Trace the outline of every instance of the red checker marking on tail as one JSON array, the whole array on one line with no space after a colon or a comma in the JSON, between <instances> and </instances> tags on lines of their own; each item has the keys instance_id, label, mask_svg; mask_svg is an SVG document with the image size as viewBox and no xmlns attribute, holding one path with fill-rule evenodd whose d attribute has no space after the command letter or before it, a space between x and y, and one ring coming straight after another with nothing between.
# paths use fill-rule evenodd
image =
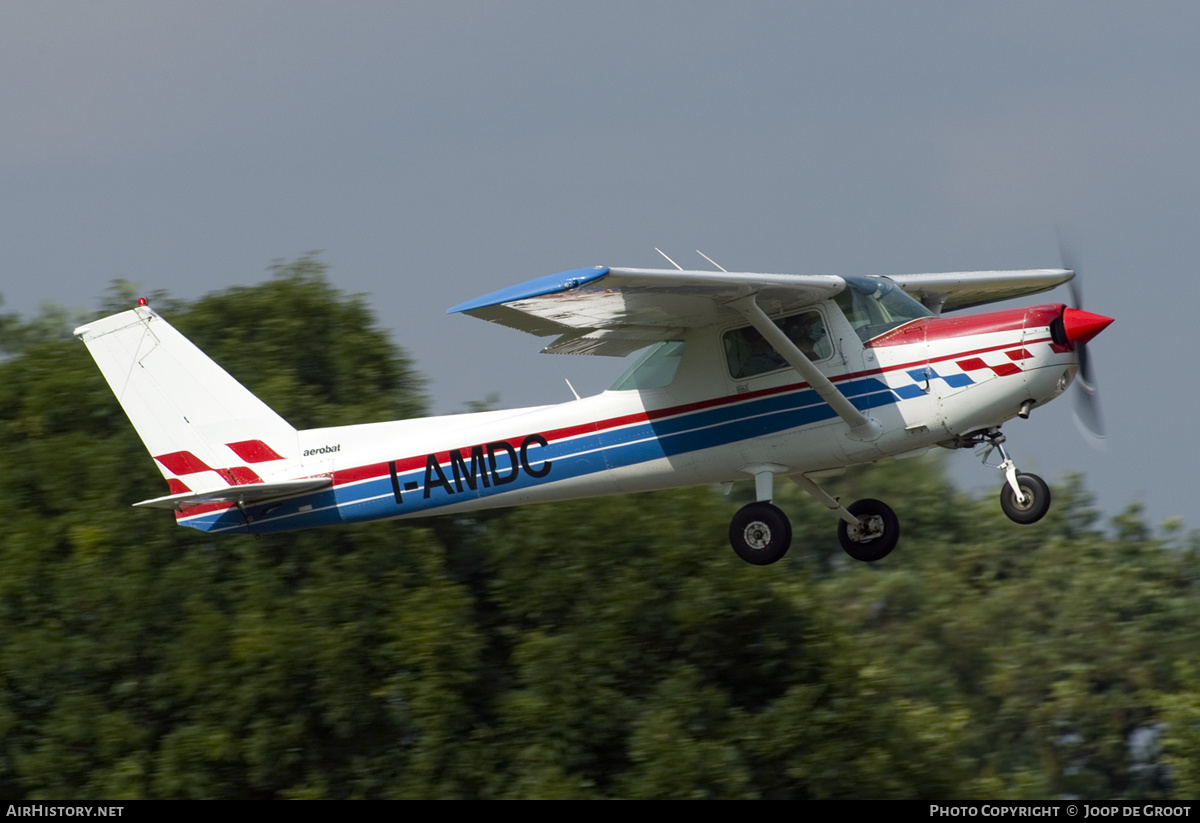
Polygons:
<instances>
[{"instance_id":1,"label":"red checker marking on tail","mask_svg":"<svg viewBox=\"0 0 1200 823\"><path fill-rule=\"evenodd\" d=\"M261 440L248 440L225 444L239 457L248 463L255 463L286 459Z\"/></svg>"},{"instance_id":2,"label":"red checker marking on tail","mask_svg":"<svg viewBox=\"0 0 1200 823\"><path fill-rule=\"evenodd\" d=\"M190 452L185 450L156 456L153 458L174 474L179 476L213 470L200 459Z\"/></svg>"},{"instance_id":3,"label":"red checker marking on tail","mask_svg":"<svg viewBox=\"0 0 1200 823\"><path fill-rule=\"evenodd\" d=\"M258 483L262 483L262 478L249 467L239 466L223 469L217 471L233 485L242 485Z\"/></svg>"}]
</instances>

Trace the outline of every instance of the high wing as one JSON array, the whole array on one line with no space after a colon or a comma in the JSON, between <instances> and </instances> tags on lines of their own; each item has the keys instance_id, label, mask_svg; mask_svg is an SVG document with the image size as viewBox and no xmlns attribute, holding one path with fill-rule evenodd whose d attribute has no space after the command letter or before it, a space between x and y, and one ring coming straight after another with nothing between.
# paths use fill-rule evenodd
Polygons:
<instances>
[{"instance_id":1,"label":"high wing","mask_svg":"<svg viewBox=\"0 0 1200 823\"><path fill-rule=\"evenodd\" d=\"M1040 269L1032 270L960 272L920 274L888 275L890 279L936 314L1047 291L1074 278L1075 272L1065 269Z\"/></svg>"},{"instance_id":2,"label":"high wing","mask_svg":"<svg viewBox=\"0 0 1200 823\"><path fill-rule=\"evenodd\" d=\"M622 357L649 344L676 336L679 329L709 325L740 319L742 315L729 304L752 293L765 314L776 315L794 311L838 294L847 284L841 276L717 272L658 269L613 268L600 266L567 271L518 284L452 307L447 313L463 313L539 336L557 335L557 339L542 351L548 353L605 355ZM936 314L1045 291L1074 278L1074 272L1064 269L1026 270L892 275L887 277Z\"/></svg>"},{"instance_id":3,"label":"high wing","mask_svg":"<svg viewBox=\"0 0 1200 823\"><path fill-rule=\"evenodd\" d=\"M842 277L822 275L794 275L597 267L567 271L519 284L452 307L447 313L463 313L540 336L559 335L543 352L621 356L658 341L677 335L679 329L713 324L739 319L742 315L728 303L754 293L765 311L776 315L819 302L840 292L846 284Z\"/></svg>"}]
</instances>

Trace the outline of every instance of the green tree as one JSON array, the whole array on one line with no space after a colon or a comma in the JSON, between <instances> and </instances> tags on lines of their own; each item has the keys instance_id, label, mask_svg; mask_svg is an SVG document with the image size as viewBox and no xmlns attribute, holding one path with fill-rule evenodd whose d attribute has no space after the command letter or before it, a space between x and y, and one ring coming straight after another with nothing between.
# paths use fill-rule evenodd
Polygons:
<instances>
[{"instance_id":1,"label":"green tree","mask_svg":"<svg viewBox=\"0 0 1200 823\"><path fill-rule=\"evenodd\" d=\"M463 711L452 695L471 679L474 655L470 597L443 573L443 549L423 528L340 529L295 536L217 539L176 527L162 512L130 510L129 502L162 494L162 481L83 347L73 340L23 344L22 355L0 365L0 510L6 523L0 579L1 670L0 722L5 730L0 785L26 797L276 796L383 796L406 783L433 794L445 781L446 742L464 729ZM307 417L380 419L420 410L419 379L373 322L361 299L343 297L327 283L320 262L309 256L277 268L269 283L212 296L191 307L174 304L171 320L210 346L226 369L303 425Z\"/></svg>"},{"instance_id":2,"label":"green tree","mask_svg":"<svg viewBox=\"0 0 1200 823\"><path fill-rule=\"evenodd\" d=\"M162 495L164 483L83 347L64 337L78 317L49 309L34 321L0 314L0 597L0 792L12 798L228 797L1022 798L1064 795L1126 797L1190 796L1200 784L1200 683L1196 671L1200 539L1173 525L1157 537L1134 506L1103 524L1077 477L1057 486L1050 516L1030 528L1011 525L993 500L971 500L950 486L937 459L894 461L832 478L826 486L841 499L886 498L901 516L901 548L876 565L851 562L837 546L835 517L796 488L778 483L776 500L794 520L795 546L781 563L763 569L738 562L725 542L729 518L752 484L724 499L716 489L700 488L258 537L215 536L179 528L161 511L129 509L129 502ZM152 294L154 307L298 428L391 419L422 411L421 380L374 322L364 301L333 289L321 262L310 255L275 266L270 280L185 303ZM118 282L105 300L106 312L129 306L135 290Z\"/></svg>"}]
</instances>

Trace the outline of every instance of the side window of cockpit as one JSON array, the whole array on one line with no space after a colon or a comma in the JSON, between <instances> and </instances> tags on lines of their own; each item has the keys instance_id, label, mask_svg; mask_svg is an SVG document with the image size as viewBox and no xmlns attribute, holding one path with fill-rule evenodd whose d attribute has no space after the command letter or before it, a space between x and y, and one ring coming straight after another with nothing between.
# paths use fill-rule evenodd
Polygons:
<instances>
[{"instance_id":1,"label":"side window of cockpit","mask_svg":"<svg viewBox=\"0 0 1200 823\"><path fill-rule=\"evenodd\" d=\"M846 277L846 287L835 297L835 301L860 339L864 342L912 320L932 316L928 309L886 278L875 276L863 277Z\"/></svg>"},{"instance_id":2,"label":"side window of cockpit","mask_svg":"<svg viewBox=\"0 0 1200 823\"><path fill-rule=\"evenodd\" d=\"M726 332L722 339L730 374L735 380L755 376L788 367L786 362L754 327L748 326ZM819 361L832 355L833 347L819 312L809 311L775 321L785 334L810 360Z\"/></svg>"}]
</instances>

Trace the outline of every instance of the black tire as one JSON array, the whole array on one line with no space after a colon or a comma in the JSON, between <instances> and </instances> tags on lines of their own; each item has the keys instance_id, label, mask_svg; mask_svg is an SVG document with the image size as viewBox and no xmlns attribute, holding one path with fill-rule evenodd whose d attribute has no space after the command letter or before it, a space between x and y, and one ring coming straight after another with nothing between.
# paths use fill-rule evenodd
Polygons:
<instances>
[{"instance_id":1,"label":"black tire","mask_svg":"<svg viewBox=\"0 0 1200 823\"><path fill-rule=\"evenodd\" d=\"M848 511L861 519L878 518L876 522L878 532L862 537L853 536L846 521L839 521L838 532L839 541L844 551L853 559L865 562L875 562L887 556L897 545L900 532L898 519L893 510L885 503L872 499L862 499L850 505Z\"/></svg>"},{"instance_id":2,"label":"black tire","mask_svg":"<svg viewBox=\"0 0 1200 823\"><path fill-rule=\"evenodd\" d=\"M730 542L735 552L742 560L755 565L769 565L781 559L787 552L790 546L792 533L790 521L780 509L767 502L756 502L744 506L732 518L729 533Z\"/></svg>"},{"instance_id":3,"label":"black tire","mask_svg":"<svg viewBox=\"0 0 1200 823\"><path fill-rule=\"evenodd\" d=\"M1051 506L1051 494L1048 486L1038 475L1018 473L1017 480L1023 494L1029 501L1023 505L1017 501L1016 495L1008 482L1002 487L1000 495L1001 507L1007 517L1014 522L1025 525L1035 523L1045 516Z\"/></svg>"}]
</instances>

